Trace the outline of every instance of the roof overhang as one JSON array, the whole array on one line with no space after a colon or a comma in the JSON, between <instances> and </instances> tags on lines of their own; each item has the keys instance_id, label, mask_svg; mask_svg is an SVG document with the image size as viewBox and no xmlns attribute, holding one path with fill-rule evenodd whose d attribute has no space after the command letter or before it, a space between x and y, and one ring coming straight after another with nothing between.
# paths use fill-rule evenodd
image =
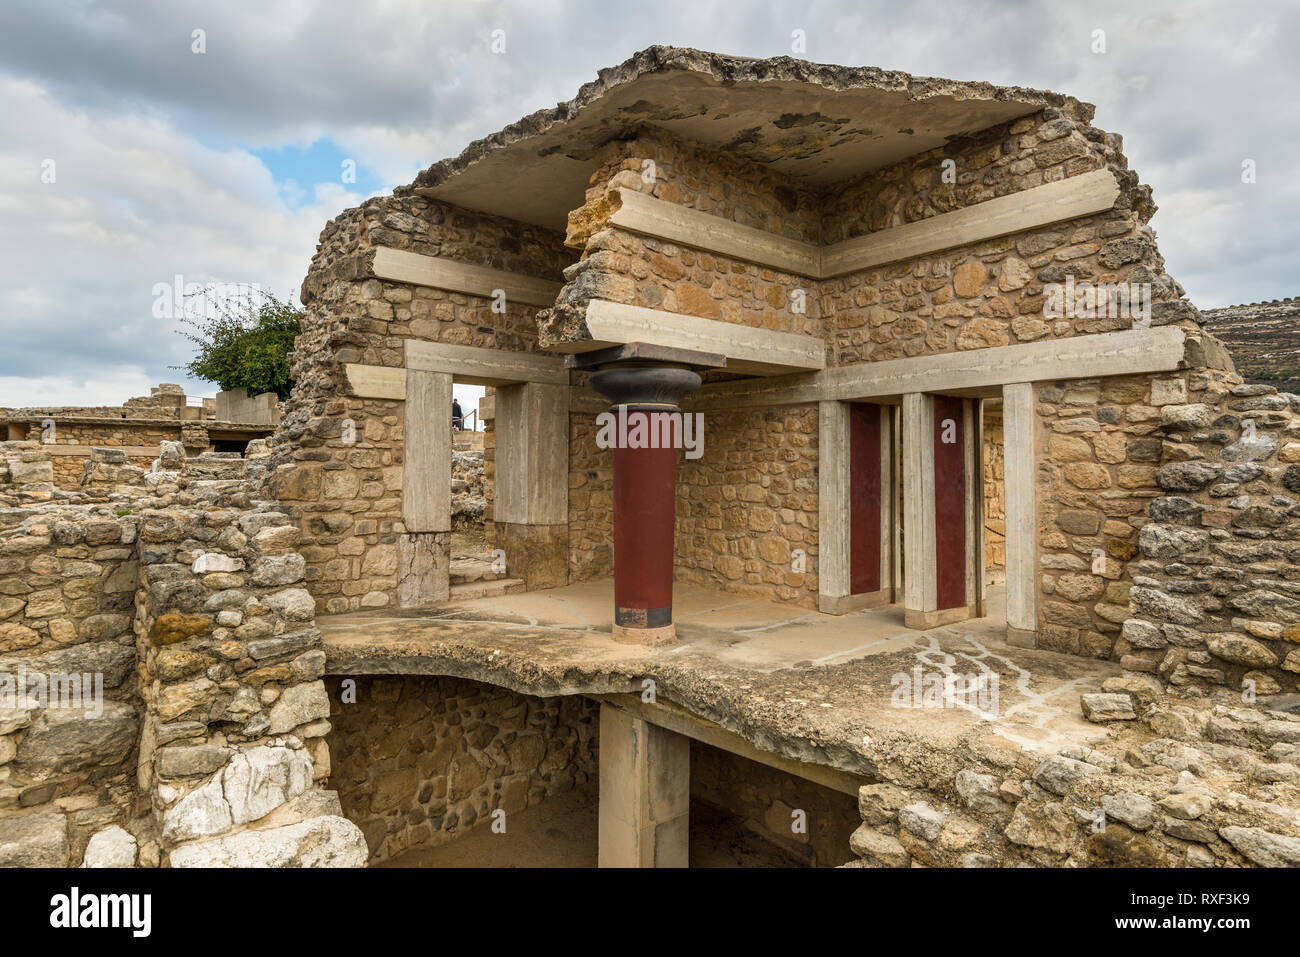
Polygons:
<instances>
[{"instance_id":1,"label":"roof overhang","mask_svg":"<svg viewBox=\"0 0 1300 957\"><path fill-rule=\"evenodd\" d=\"M928 78L874 68L829 66L788 58L750 59L670 47L650 47L618 66L604 70L572 100L533 114L420 173L413 185L418 193L452 204L563 231L569 211L582 206L598 147L646 125L802 179L814 188L839 182L993 126L1067 101L1063 95L1023 88Z\"/></svg>"}]
</instances>

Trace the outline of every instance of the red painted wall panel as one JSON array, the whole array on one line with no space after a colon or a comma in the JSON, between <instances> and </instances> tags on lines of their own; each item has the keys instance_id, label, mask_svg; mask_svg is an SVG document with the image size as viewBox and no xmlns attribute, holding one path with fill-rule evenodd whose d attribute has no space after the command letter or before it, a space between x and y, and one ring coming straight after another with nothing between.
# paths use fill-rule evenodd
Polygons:
<instances>
[{"instance_id":1,"label":"red painted wall panel","mask_svg":"<svg viewBox=\"0 0 1300 957\"><path fill-rule=\"evenodd\" d=\"M966 467L964 421L964 400L956 397L934 396L935 529L938 609L942 610L966 605ZM945 435L954 440L945 443Z\"/></svg>"},{"instance_id":2,"label":"red painted wall panel","mask_svg":"<svg viewBox=\"0 0 1300 957\"><path fill-rule=\"evenodd\" d=\"M882 487L881 464L881 413L878 404L854 403L850 408L850 594L874 593L881 589L881 502Z\"/></svg>"}]
</instances>

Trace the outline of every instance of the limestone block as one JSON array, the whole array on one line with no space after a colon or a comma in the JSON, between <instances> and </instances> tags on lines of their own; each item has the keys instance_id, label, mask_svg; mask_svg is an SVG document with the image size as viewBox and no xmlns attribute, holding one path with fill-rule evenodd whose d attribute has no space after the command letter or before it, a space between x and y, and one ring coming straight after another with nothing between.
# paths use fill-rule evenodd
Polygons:
<instances>
[{"instance_id":1,"label":"limestone block","mask_svg":"<svg viewBox=\"0 0 1300 957\"><path fill-rule=\"evenodd\" d=\"M310 819L299 823L254 831L245 831L215 840L193 844L174 850L170 857L171 866L183 868L198 867L362 867L370 854L360 828L344 817L329 815Z\"/></svg>"},{"instance_id":2,"label":"limestone block","mask_svg":"<svg viewBox=\"0 0 1300 957\"><path fill-rule=\"evenodd\" d=\"M94 834L87 845L83 858L81 868L107 868L134 867L136 863L137 843L136 838L119 826L112 825Z\"/></svg>"},{"instance_id":3,"label":"limestone block","mask_svg":"<svg viewBox=\"0 0 1300 957\"><path fill-rule=\"evenodd\" d=\"M67 867L69 851L66 817L63 813L32 814L14 818L0 819L0 867Z\"/></svg>"}]
</instances>

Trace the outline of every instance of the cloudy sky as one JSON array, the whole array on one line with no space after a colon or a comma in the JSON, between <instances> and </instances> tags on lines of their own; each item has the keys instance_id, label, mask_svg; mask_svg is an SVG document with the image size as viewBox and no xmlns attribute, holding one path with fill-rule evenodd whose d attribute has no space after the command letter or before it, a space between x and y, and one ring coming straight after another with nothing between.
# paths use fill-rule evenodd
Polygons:
<instances>
[{"instance_id":1,"label":"cloudy sky","mask_svg":"<svg viewBox=\"0 0 1300 957\"><path fill-rule=\"evenodd\" d=\"M1063 91L1097 104L1097 126L1123 134L1130 163L1154 189L1160 211L1153 222L1169 269L1201 308L1300 294L1300 5L1281 2L991 1L763 3L657 0L652 3L395 0L367 3L322 0L3 0L0 11L0 406L118 403L160 381L181 381L191 394L214 394L215 385L185 379L179 369L191 356L158 288L177 282L251 283L294 299L323 223L340 210L412 179L418 170L526 114L569 98L599 70L657 42L749 56L789 55L793 30L805 31L808 59ZM505 30L505 53L490 49L494 30ZM1245 160L1255 161L1256 183L1241 182ZM1094 52L1098 30L1104 31L1105 52Z\"/></svg>"}]
</instances>

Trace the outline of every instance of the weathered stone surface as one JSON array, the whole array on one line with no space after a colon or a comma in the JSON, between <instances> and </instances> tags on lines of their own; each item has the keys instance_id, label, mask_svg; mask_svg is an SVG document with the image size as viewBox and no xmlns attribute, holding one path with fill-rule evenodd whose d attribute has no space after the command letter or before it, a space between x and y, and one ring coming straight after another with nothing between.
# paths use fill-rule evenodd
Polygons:
<instances>
[{"instance_id":1,"label":"weathered stone surface","mask_svg":"<svg viewBox=\"0 0 1300 957\"><path fill-rule=\"evenodd\" d=\"M921 801L904 807L899 810L899 825L928 841L934 841L942 831L945 815Z\"/></svg>"},{"instance_id":2,"label":"weathered stone surface","mask_svg":"<svg viewBox=\"0 0 1300 957\"><path fill-rule=\"evenodd\" d=\"M86 868L118 868L135 866L137 855L137 839L118 825L112 825L94 834L87 845L81 867Z\"/></svg>"},{"instance_id":3,"label":"weathered stone surface","mask_svg":"<svg viewBox=\"0 0 1300 957\"><path fill-rule=\"evenodd\" d=\"M1092 693L1081 695L1081 704L1084 716L1090 721L1098 723L1120 720L1135 720L1137 716L1134 710L1131 698L1125 694Z\"/></svg>"},{"instance_id":4,"label":"weathered stone surface","mask_svg":"<svg viewBox=\"0 0 1300 957\"><path fill-rule=\"evenodd\" d=\"M192 844L173 850L170 856L170 866L182 868L201 867L263 868L268 867L363 867L368 856L368 849L360 828L344 817L324 816L280 827L236 833L219 839Z\"/></svg>"},{"instance_id":5,"label":"weathered stone surface","mask_svg":"<svg viewBox=\"0 0 1300 957\"><path fill-rule=\"evenodd\" d=\"M232 822L237 825L261 818L312 786L312 761L304 751L277 747L256 747L240 753L233 758L222 774L222 786L225 798L230 807Z\"/></svg>"},{"instance_id":6,"label":"weathered stone surface","mask_svg":"<svg viewBox=\"0 0 1300 957\"><path fill-rule=\"evenodd\" d=\"M318 681L293 686L285 690L271 710L269 733L276 734L287 732L302 724L329 716L329 698L322 683Z\"/></svg>"},{"instance_id":7,"label":"weathered stone surface","mask_svg":"<svg viewBox=\"0 0 1300 957\"><path fill-rule=\"evenodd\" d=\"M69 847L66 816L61 813L42 813L0 819L0 867L68 867Z\"/></svg>"},{"instance_id":8,"label":"weathered stone surface","mask_svg":"<svg viewBox=\"0 0 1300 957\"><path fill-rule=\"evenodd\" d=\"M1219 835L1250 861L1262 867L1300 867L1300 838L1281 835L1259 828L1228 826L1219 829Z\"/></svg>"},{"instance_id":9,"label":"weathered stone surface","mask_svg":"<svg viewBox=\"0 0 1300 957\"><path fill-rule=\"evenodd\" d=\"M1093 774L1101 773L1100 769L1090 764L1058 755L1054 755L1042 762L1034 772L1033 779L1035 783L1057 795L1065 795L1074 784Z\"/></svg>"},{"instance_id":10,"label":"weathered stone surface","mask_svg":"<svg viewBox=\"0 0 1300 957\"><path fill-rule=\"evenodd\" d=\"M881 832L867 824L863 824L853 832L850 838L850 848L869 865L879 867L910 867L910 856L897 839Z\"/></svg>"},{"instance_id":11,"label":"weathered stone surface","mask_svg":"<svg viewBox=\"0 0 1300 957\"><path fill-rule=\"evenodd\" d=\"M1120 791L1102 796L1101 803L1103 813L1137 830L1147 830L1154 825L1154 804L1147 798L1129 791Z\"/></svg>"},{"instance_id":12,"label":"weathered stone surface","mask_svg":"<svg viewBox=\"0 0 1300 957\"><path fill-rule=\"evenodd\" d=\"M81 708L45 708L28 729L18 750L17 760L20 766L33 770L47 769L61 772L91 769L97 766L118 764L126 758L136 740L139 718L135 708L122 702L104 701L100 715Z\"/></svg>"}]
</instances>

